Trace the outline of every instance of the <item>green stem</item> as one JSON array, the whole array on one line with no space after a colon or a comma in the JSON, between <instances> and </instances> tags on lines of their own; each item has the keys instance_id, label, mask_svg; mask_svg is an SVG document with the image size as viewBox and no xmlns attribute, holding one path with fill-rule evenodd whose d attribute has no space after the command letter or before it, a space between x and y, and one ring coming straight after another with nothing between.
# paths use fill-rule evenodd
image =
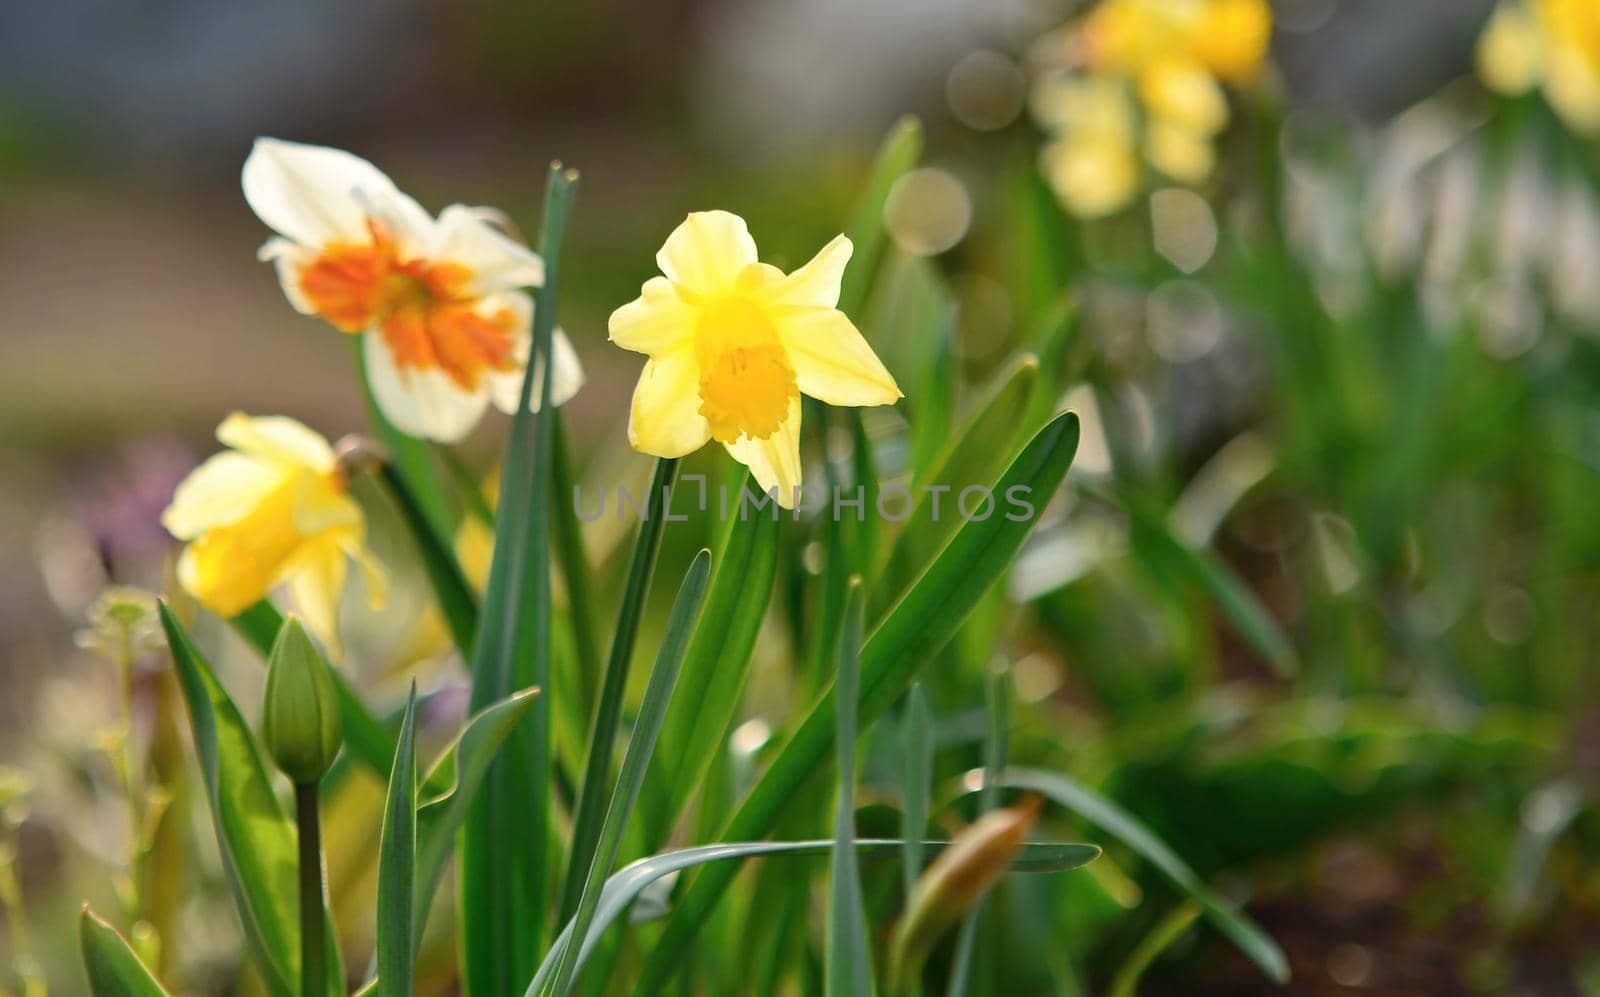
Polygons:
<instances>
[{"instance_id":1,"label":"green stem","mask_svg":"<svg viewBox=\"0 0 1600 997\"><path fill-rule=\"evenodd\" d=\"M610 794L609 771L633 650L660 544L668 508L667 495L677 475L678 459L661 457L656 464L626 582L615 633L592 726L587 761L572 833L572 847L559 922L569 920L577 909Z\"/></svg>"},{"instance_id":2,"label":"green stem","mask_svg":"<svg viewBox=\"0 0 1600 997\"><path fill-rule=\"evenodd\" d=\"M318 787L317 783L302 783L295 786L296 810L299 851L298 859L301 950L301 997L313 997L326 991L323 865L320 838Z\"/></svg>"}]
</instances>

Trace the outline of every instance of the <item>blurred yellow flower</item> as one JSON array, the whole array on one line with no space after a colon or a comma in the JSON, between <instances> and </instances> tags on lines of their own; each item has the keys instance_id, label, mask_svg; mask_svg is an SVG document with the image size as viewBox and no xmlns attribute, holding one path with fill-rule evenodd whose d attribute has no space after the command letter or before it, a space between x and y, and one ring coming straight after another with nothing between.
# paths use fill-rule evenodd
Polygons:
<instances>
[{"instance_id":1,"label":"blurred yellow flower","mask_svg":"<svg viewBox=\"0 0 1600 997\"><path fill-rule=\"evenodd\" d=\"M1505 0L1495 10L1480 36L1477 51L1478 75L1489 88L1509 96L1520 96L1538 86L1556 113L1574 130L1586 135L1600 134L1600 6L1592 0Z\"/></svg>"},{"instance_id":2,"label":"blurred yellow flower","mask_svg":"<svg viewBox=\"0 0 1600 997\"><path fill-rule=\"evenodd\" d=\"M734 458L748 466L763 490L777 490L779 504L791 509L801 480L799 445L802 393L837 406L889 405L902 396L897 384L848 317L837 309L841 277L852 252L852 243L841 234L791 275L758 261L757 248L742 218L724 211L692 212L667 239L656 258L662 274L644 283L640 297L614 311L609 322L610 339L620 347L649 356L633 396L629 424L629 441L636 450L663 457L684 456L716 438Z\"/></svg>"},{"instance_id":3,"label":"blurred yellow flower","mask_svg":"<svg viewBox=\"0 0 1600 997\"><path fill-rule=\"evenodd\" d=\"M347 494L345 477L327 440L306 426L288 417L252 417L234 412L217 428L217 439L230 449L207 459L180 484L162 518L167 530L186 544L178 564L178 582L203 605L226 618L237 615L285 582L311 629L329 646L336 646L335 612L346 574L346 557L353 558L363 569L368 593L375 601L382 598L385 579L365 551L365 520L359 505Z\"/></svg>"},{"instance_id":4,"label":"blurred yellow flower","mask_svg":"<svg viewBox=\"0 0 1600 997\"><path fill-rule=\"evenodd\" d=\"M1228 124L1229 108L1222 84L1247 85L1258 76L1270 42L1272 19L1267 0L1104 0L1078 22L1044 39L1040 50L1050 70L1040 77L1033 95L1034 115L1051 136L1041 155L1041 168L1067 210L1083 218L1111 214L1131 201L1139 191L1141 139L1144 160L1170 178L1189 185L1205 181L1214 167L1213 138Z\"/></svg>"},{"instance_id":5,"label":"blurred yellow flower","mask_svg":"<svg viewBox=\"0 0 1600 997\"><path fill-rule=\"evenodd\" d=\"M301 313L318 315L346 333L362 334L365 365L377 403L389 421L408 434L453 443L471 431L491 403L504 412L515 412L531 343L532 298L522 289L543 283L541 257L501 233L492 223L493 210L451 204L435 219L371 163L342 150L260 138L242 169L243 192L254 212L278 234L261 248L260 259L273 261L287 298ZM555 373L552 396L559 405L576 393L584 378L570 343L558 330L554 345Z\"/></svg>"}]
</instances>

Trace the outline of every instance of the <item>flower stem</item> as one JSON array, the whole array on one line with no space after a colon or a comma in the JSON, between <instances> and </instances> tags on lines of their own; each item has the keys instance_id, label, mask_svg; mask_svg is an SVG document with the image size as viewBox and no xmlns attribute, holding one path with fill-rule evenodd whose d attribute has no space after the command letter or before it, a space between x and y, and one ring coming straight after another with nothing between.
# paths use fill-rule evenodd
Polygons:
<instances>
[{"instance_id":1,"label":"flower stem","mask_svg":"<svg viewBox=\"0 0 1600 997\"><path fill-rule=\"evenodd\" d=\"M295 789L299 852L299 901L301 944L301 997L315 997L325 991L325 930L323 920L323 868L321 851L318 785L314 782L296 784Z\"/></svg>"}]
</instances>

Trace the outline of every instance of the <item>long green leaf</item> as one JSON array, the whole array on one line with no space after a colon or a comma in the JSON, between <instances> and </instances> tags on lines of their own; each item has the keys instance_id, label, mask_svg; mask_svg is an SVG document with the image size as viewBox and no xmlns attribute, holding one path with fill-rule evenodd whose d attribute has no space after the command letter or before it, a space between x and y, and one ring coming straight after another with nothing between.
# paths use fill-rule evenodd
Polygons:
<instances>
[{"instance_id":1,"label":"long green leaf","mask_svg":"<svg viewBox=\"0 0 1600 997\"><path fill-rule=\"evenodd\" d=\"M540 690L528 688L484 709L470 719L455 743L443 752L430 769L420 788L421 801L418 809L413 934L413 945L420 944L427 917L459 830L467 818L473 800L502 744L531 708Z\"/></svg>"},{"instance_id":2,"label":"long green leaf","mask_svg":"<svg viewBox=\"0 0 1600 997\"><path fill-rule=\"evenodd\" d=\"M908 902L923 868L922 838L927 826L932 782L934 753L931 709L926 689L921 681L910 686L904 723L904 793L902 817L902 834L905 845L903 860L903 899Z\"/></svg>"},{"instance_id":3,"label":"long green leaf","mask_svg":"<svg viewBox=\"0 0 1600 997\"><path fill-rule=\"evenodd\" d=\"M920 667L945 645L989 589L1002 577L1029 531L1065 476L1076 449L1080 426L1074 414L1062 413L1038 433L1006 471L993 490L997 503L1025 497L1027 509L1016 506L964 525L930 567L869 637L862 651L861 721L870 724L910 685ZM831 688L813 707L724 829L723 839L750 840L769 834L786 803L826 760L834 731L833 694ZM685 952L696 926L730 882L737 867L720 865L699 875L649 957L640 985L646 992L662 986Z\"/></svg>"},{"instance_id":4,"label":"long green leaf","mask_svg":"<svg viewBox=\"0 0 1600 997\"><path fill-rule=\"evenodd\" d=\"M550 515L552 420L533 416L536 389L539 412L550 412L554 364L549 362L558 307L561 244L578 174L553 163L549 172L539 249L545 263L545 284L536 292L532 356L524 377L503 465L502 494L495 526L494 554L471 664L471 707L477 711L527 685L549 688L551 624ZM529 718L493 765L468 817L461 846L462 980L470 997L505 997L532 975L546 910L546 877L551 780L549 707L547 696L534 700Z\"/></svg>"},{"instance_id":5,"label":"long green leaf","mask_svg":"<svg viewBox=\"0 0 1600 997\"><path fill-rule=\"evenodd\" d=\"M463 655L470 653L475 639L478 613L477 601L452 548L441 543L411 482L395 462L383 464L380 475L399 509L412 537L436 600L455 644Z\"/></svg>"},{"instance_id":6,"label":"long green leaf","mask_svg":"<svg viewBox=\"0 0 1600 997\"><path fill-rule=\"evenodd\" d=\"M863 598L861 578L854 576L849 583L837 657L837 719L838 788L834 844L830 857L829 894L825 948L825 994L847 997L872 993L872 969L859 871L855 847L855 754Z\"/></svg>"},{"instance_id":7,"label":"long green leaf","mask_svg":"<svg viewBox=\"0 0 1600 997\"><path fill-rule=\"evenodd\" d=\"M1036 792L1072 811L1120 841L1149 862L1174 885L1198 903L1209 921L1270 978L1281 984L1289 979L1289 966L1281 949L1258 925L1207 886L1169 846L1124 809L1075 780L1060 773L1043 770L1013 768L1003 773L1002 785Z\"/></svg>"},{"instance_id":8,"label":"long green leaf","mask_svg":"<svg viewBox=\"0 0 1600 997\"><path fill-rule=\"evenodd\" d=\"M377 906L376 957L381 993L387 997L410 997L413 986L413 944L416 858L417 784L415 745L416 686L413 681L401 728L398 745L391 771L380 843Z\"/></svg>"},{"instance_id":9,"label":"long green leaf","mask_svg":"<svg viewBox=\"0 0 1600 997\"><path fill-rule=\"evenodd\" d=\"M552 500L555 509L553 526L556 556L565 582L576 653L580 715L587 716L594 710L597 698L596 677L600 655L591 588L590 571L576 505L577 480L574 476L565 427L559 410L551 411L553 448L552 463Z\"/></svg>"},{"instance_id":10,"label":"long green leaf","mask_svg":"<svg viewBox=\"0 0 1600 997\"><path fill-rule=\"evenodd\" d=\"M140 960L127 941L108 923L102 919L86 904L80 913L79 932L82 957L93 997L167 997L167 992Z\"/></svg>"},{"instance_id":11,"label":"long green leaf","mask_svg":"<svg viewBox=\"0 0 1600 997\"><path fill-rule=\"evenodd\" d=\"M588 931L577 956L579 970L609 928L645 889L659 880L680 871L708 863L764 856L796 856L826 854L834 848L834 840L722 843L675 850L637 860L607 879ZM1099 847L1078 843L1026 843L1011 862L1010 871L1038 873L1055 872L1081 867L1099 856ZM856 839L857 852L880 853L903 849L900 839ZM547 962L527 990L527 997L536 997L554 966ZM558 936L557 946L566 946L575 932L570 921ZM923 841L924 848L936 853L950 843L947 841ZM650 992L636 986L634 993Z\"/></svg>"},{"instance_id":12,"label":"long green leaf","mask_svg":"<svg viewBox=\"0 0 1600 997\"><path fill-rule=\"evenodd\" d=\"M608 809L589 862L573 920L575 936L586 937L606 878L616 860L624 831L642 786L693 627L703 601L710 571L710 552L704 549L695 557L677 593ZM552 951L558 961L550 993L564 997L575 977L576 952L563 944Z\"/></svg>"},{"instance_id":13,"label":"long green leaf","mask_svg":"<svg viewBox=\"0 0 1600 997\"><path fill-rule=\"evenodd\" d=\"M777 567L779 527L773 516L732 517L718 555L705 606L690 643L644 791L649 804L642 813L652 816L657 826L651 828L646 850L655 851L706 778L735 722L756 639L771 596Z\"/></svg>"},{"instance_id":14,"label":"long green leaf","mask_svg":"<svg viewBox=\"0 0 1600 997\"><path fill-rule=\"evenodd\" d=\"M561 907L562 921L571 916L577 908L605 816L611 778L611 762L639 626L643 615L667 517L670 492L677 475L678 459L657 459L625 584L611 647L590 736L584 774L572 831L567 874Z\"/></svg>"},{"instance_id":15,"label":"long green leaf","mask_svg":"<svg viewBox=\"0 0 1600 997\"><path fill-rule=\"evenodd\" d=\"M191 730L225 873L248 947L271 994L290 996L299 977L300 943L297 891L297 839L294 824L285 814L274 791L258 745L245 720L164 600L160 605L161 617L191 722ZM342 991L343 981L336 940L329 924L327 949L330 991Z\"/></svg>"},{"instance_id":16,"label":"long green leaf","mask_svg":"<svg viewBox=\"0 0 1600 997\"><path fill-rule=\"evenodd\" d=\"M387 778L395 747L393 740L384 724L376 718L346 681L339 669L335 668L332 673L339 697L345 744L349 751L380 778ZM230 620L230 624L266 659L284 617L270 601L262 600Z\"/></svg>"},{"instance_id":17,"label":"long green leaf","mask_svg":"<svg viewBox=\"0 0 1600 997\"><path fill-rule=\"evenodd\" d=\"M1117 972L1108 997L1137 997L1137 986L1144 973L1167 948L1179 939L1202 913L1200 905L1191 900L1183 903L1169 913L1143 938Z\"/></svg>"},{"instance_id":18,"label":"long green leaf","mask_svg":"<svg viewBox=\"0 0 1600 997\"><path fill-rule=\"evenodd\" d=\"M1009 678L1004 672L989 671L986 682L987 726L985 740L983 780L979 794L979 813L991 811L998 801L997 779L1007 764L1011 723L1011 702ZM971 972L971 963L975 947L978 924L988 903L988 895L984 894L965 917L957 939L947 990L950 997L961 997L968 993L967 982Z\"/></svg>"},{"instance_id":19,"label":"long green leaf","mask_svg":"<svg viewBox=\"0 0 1600 997\"><path fill-rule=\"evenodd\" d=\"M842 280L838 308L851 318L857 318L876 273L884 242L884 206L896 181L917 164L922 152L923 134L920 122L915 117L906 116L896 122L880 147L867 188L858 202L845 233L853 243L852 266L848 267Z\"/></svg>"}]
</instances>

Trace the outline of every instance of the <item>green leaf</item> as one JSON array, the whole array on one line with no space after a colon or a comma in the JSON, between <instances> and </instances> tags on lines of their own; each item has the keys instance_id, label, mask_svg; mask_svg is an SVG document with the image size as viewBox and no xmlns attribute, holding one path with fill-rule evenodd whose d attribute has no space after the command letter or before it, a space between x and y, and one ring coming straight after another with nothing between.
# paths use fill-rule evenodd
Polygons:
<instances>
[{"instance_id":1,"label":"green leaf","mask_svg":"<svg viewBox=\"0 0 1600 997\"><path fill-rule=\"evenodd\" d=\"M940 549L963 521L956 504L963 489L990 482L1014 453L1026 427L1025 419L1039 367L1038 360L1030 354L1013 359L996 377L986 398L940 455L931 462L928 472L915 478L917 499L884 565L877 572L879 594L875 597L874 618L898 596L926 563L930 554ZM941 489L935 501L925 488ZM1005 498L995 495L996 508Z\"/></svg>"},{"instance_id":2,"label":"green leaf","mask_svg":"<svg viewBox=\"0 0 1600 997\"><path fill-rule=\"evenodd\" d=\"M659 458L655 466L630 563L590 737L584 774L574 819L561 914L563 920L571 916L576 909L600 833L611 783L611 764L636 639L655 568L678 467L677 458Z\"/></svg>"},{"instance_id":3,"label":"green leaf","mask_svg":"<svg viewBox=\"0 0 1600 997\"><path fill-rule=\"evenodd\" d=\"M552 501L556 510L553 524L556 556L565 582L578 667L579 713L587 718L596 705L596 666L600 660L599 641L597 636L589 567L576 506L577 480L574 476L563 418L558 410L551 412L553 449L552 462Z\"/></svg>"},{"instance_id":4,"label":"green leaf","mask_svg":"<svg viewBox=\"0 0 1600 997\"><path fill-rule=\"evenodd\" d=\"M1008 674L991 670L986 677L987 726L985 740L983 780L979 793L979 812L992 810L998 801L997 779L1007 764L1011 725L1011 690ZM947 989L949 997L961 997L968 992L967 982L969 977L979 921L989 901L985 894L965 917L958 936Z\"/></svg>"},{"instance_id":5,"label":"green leaf","mask_svg":"<svg viewBox=\"0 0 1600 997\"><path fill-rule=\"evenodd\" d=\"M410 997L413 989L413 953L415 882L417 847L417 780L415 746L416 685L413 680L390 776L380 844L376 922L376 958L381 994Z\"/></svg>"},{"instance_id":6,"label":"green leaf","mask_svg":"<svg viewBox=\"0 0 1600 997\"><path fill-rule=\"evenodd\" d=\"M611 925L623 914L643 890L664 877L706 863L762 856L794 856L830 853L836 844L830 840L719 843L675 850L637 860L607 879L576 960L580 970ZM1081 867L1100 855L1098 846L1075 843L1026 843L1012 861L1010 871L1039 873L1063 871ZM854 844L858 852L880 853L903 849L900 839L857 839ZM535 997L554 968L548 961L527 989L527 997ZM557 946L566 946L575 933L569 921L557 938ZM923 847L936 852L950 843L946 841L923 841ZM635 986L634 993L649 992Z\"/></svg>"},{"instance_id":7,"label":"green leaf","mask_svg":"<svg viewBox=\"0 0 1600 997\"><path fill-rule=\"evenodd\" d=\"M732 517L719 551L704 610L696 625L665 722L644 793L651 805L643 811L654 819L647 848L656 850L705 780L735 722L756 639L772 593L778 554L779 524L773 516Z\"/></svg>"},{"instance_id":8,"label":"green leaf","mask_svg":"<svg viewBox=\"0 0 1600 997\"><path fill-rule=\"evenodd\" d=\"M1165 950L1182 936L1203 911L1195 901L1187 901L1168 913L1140 942L1117 972L1108 997L1137 997L1137 986L1144 973Z\"/></svg>"},{"instance_id":9,"label":"green leaf","mask_svg":"<svg viewBox=\"0 0 1600 997\"><path fill-rule=\"evenodd\" d=\"M1124 809L1077 781L1060 773L1031 769L1009 769L1003 774L1002 785L1040 793L1105 831L1151 863L1171 883L1199 904L1208 920L1269 977L1280 984L1288 981L1290 969L1282 950L1258 925L1203 883L1195 872L1164 842Z\"/></svg>"},{"instance_id":10,"label":"green leaf","mask_svg":"<svg viewBox=\"0 0 1600 997\"><path fill-rule=\"evenodd\" d=\"M191 730L224 869L248 948L270 993L290 997L299 978L300 929L298 925L297 840L295 826L285 814L274 791L258 745L245 720L164 600L160 605L161 617L191 722ZM329 924L327 944L329 991L342 992L343 981L336 940Z\"/></svg>"},{"instance_id":11,"label":"green leaf","mask_svg":"<svg viewBox=\"0 0 1600 997\"><path fill-rule=\"evenodd\" d=\"M605 881L617 858L624 831L641 788L706 589L710 567L710 552L702 549L691 564L672 607L655 662L602 827L590 857L573 920L575 936L586 937ZM564 996L575 977L576 952L560 944L551 951L557 962L550 993Z\"/></svg>"},{"instance_id":12,"label":"green leaf","mask_svg":"<svg viewBox=\"0 0 1600 997\"><path fill-rule=\"evenodd\" d=\"M532 975L547 906L546 882L551 778L550 712L546 696L534 700L528 718L493 765L467 819L461 843L461 972L465 991L475 997L503 997ZM553 420L533 417L534 390L538 390L539 412L550 413L554 363L528 363L506 452L490 573L471 664L471 707L479 710L523 687L549 688L551 649L550 490ZM534 358L549 358L558 309L561 244L578 174L553 163L549 172L539 249L545 265L545 283L536 293L533 336ZM541 367L547 376L534 378Z\"/></svg>"},{"instance_id":13,"label":"green leaf","mask_svg":"<svg viewBox=\"0 0 1600 997\"><path fill-rule=\"evenodd\" d=\"M80 913L79 930L81 950L93 997L167 997L167 992L140 960L129 944L112 926L96 915L86 903Z\"/></svg>"},{"instance_id":14,"label":"green leaf","mask_svg":"<svg viewBox=\"0 0 1600 997\"><path fill-rule=\"evenodd\" d=\"M837 747L839 772L834 844L830 857L829 888L825 950L826 993L832 995L864 995L872 993L872 971L860 877L855 848L855 808L854 793L859 663L862 628L863 594L860 576L854 576L849 581L837 655Z\"/></svg>"},{"instance_id":15,"label":"green leaf","mask_svg":"<svg viewBox=\"0 0 1600 997\"><path fill-rule=\"evenodd\" d=\"M877 269L884 242L884 205L895 182L918 163L922 151L923 135L920 123L915 117L905 116L896 122L880 147L868 185L857 205L845 232L853 244L852 266L848 267L843 277L837 307L848 316L857 319Z\"/></svg>"},{"instance_id":16,"label":"green leaf","mask_svg":"<svg viewBox=\"0 0 1600 997\"><path fill-rule=\"evenodd\" d=\"M923 682L915 682L909 692L904 725L904 789L902 833L904 842L903 871L904 900L909 901L923 867L922 836L927 827L933 770L934 751L931 708Z\"/></svg>"},{"instance_id":17,"label":"green leaf","mask_svg":"<svg viewBox=\"0 0 1600 997\"><path fill-rule=\"evenodd\" d=\"M387 778L395 747L387 727L375 717L345 680L339 669L334 667L332 674L338 693L345 745L348 750L382 778ZM283 622L283 616L269 600L262 600L229 621L240 634L265 658L270 652L278 631Z\"/></svg>"},{"instance_id":18,"label":"green leaf","mask_svg":"<svg viewBox=\"0 0 1600 997\"><path fill-rule=\"evenodd\" d=\"M921 666L948 642L967 616L1005 572L1029 531L1065 476L1077 446L1079 427L1076 415L1063 412L1038 433L1007 470L993 490L998 504L1013 498L1024 500L1028 507L1002 505L991 517L966 523L929 568L873 632L862 649L861 722L870 724L905 691ZM751 791L724 830L723 839L752 840L770 832L788 801L826 760L834 732L834 695L831 688L813 707ZM700 874L648 959L639 985L646 993L662 986L683 955L697 925L730 882L736 867L720 866Z\"/></svg>"},{"instance_id":19,"label":"green leaf","mask_svg":"<svg viewBox=\"0 0 1600 997\"><path fill-rule=\"evenodd\" d=\"M452 547L441 543L413 486L398 464L391 462L383 464L380 476L394 499L414 541L425 573L454 642L464 655L470 653L475 637L478 613L476 597L462 570Z\"/></svg>"},{"instance_id":20,"label":"green leaf","mask_svg":"<svg viewBox=\"0 0 1600 997\"><path fill-rule=\"evenodd\" d=\"M466 819L475 796L502 744L530 709L540 690L526 689L488 707L471 718L456 741L442 753L430 769L419 791L421 801L417 814L413 945L420 944L427 917L459 830Z\"/></svg>"}]
</instances>

